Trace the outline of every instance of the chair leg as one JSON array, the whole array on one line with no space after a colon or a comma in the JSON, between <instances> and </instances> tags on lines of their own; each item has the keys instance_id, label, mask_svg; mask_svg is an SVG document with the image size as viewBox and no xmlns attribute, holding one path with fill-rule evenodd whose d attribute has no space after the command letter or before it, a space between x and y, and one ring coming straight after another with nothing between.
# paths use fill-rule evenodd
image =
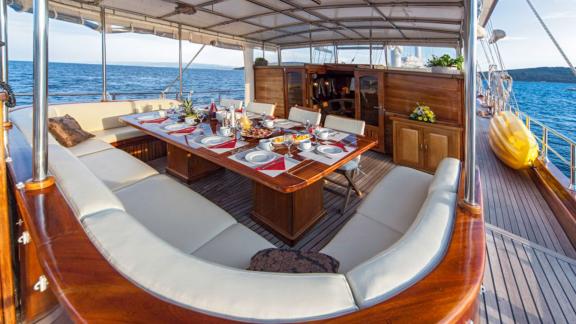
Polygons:
<instances>
[{"instance_id":1,"label":"chair leg","mask_svg":"<svg viewBox=\"0 0 576 324\"><path fill-rule=\"evenodd\" d=\"M344 201L343 206L341 209L341 214L344 214L349 203L352 189L353 188L352 185L351 178L352 180L353 176L350 172L351 171L346 171L344 175L348 181L349 182L347 187Z\"/></svg>"},{"instance_id":2,"label":"chair leg","mask_svg":"<svg viewBox=\"0 0 576 324\"><path fill-rule=\"evenodd\" d=\"M346 171L345 176L349 183L349 187L350 185L359 197L362 197L362 193L355 182L355 179L357 175L358 171L358 169L356 169L351 172L347 172Z\"/></svg>"}]
</instances>

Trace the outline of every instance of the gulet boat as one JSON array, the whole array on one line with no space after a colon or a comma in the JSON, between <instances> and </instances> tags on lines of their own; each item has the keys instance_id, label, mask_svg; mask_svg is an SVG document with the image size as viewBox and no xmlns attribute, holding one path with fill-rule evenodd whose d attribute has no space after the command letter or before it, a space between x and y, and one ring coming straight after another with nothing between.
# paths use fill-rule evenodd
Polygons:
<instances>
[{"instance_id":1,"label":"gulet boat","mask_svg":"<svg viewBox=\"0 0 576 324\"><path fill-rule=\"evenodd\" d=\"M487 121L477 117L476 93L484 92L496 106L503 102L495 89L483 89L476 68L476 46L484 37L496 0L471 1L239 0L200 1L146 0L140 1L0 0L0 33L3 80L7 82L6 6L34 14L34 89L32 106L14 106L14 92L3 82L0 181L0 259L2 323L132 322L137 323L253 322L258 323L312 322L367 323L400 322L452 322L567 321L576 317L571 297L576 296L576 264L573 177L567 180L547 158L547 136L542 142L541 156L526 173L515 172L499 162L488 148ZM106 70L106 34L128 32L147 33L180 41L179 75L157 98L117 100L108 93ZM49 17L79 24L102 33L102 101L48 104L47 51ZM223 96L210 104L189 102L184 91L182 41L244 51L245 97ZM450 47L465 55L463 71L449 67L414 68L417 57L403 65L398 55L388 60L388 49L399 55L400 46ZM369 64L343 64L337 53L352 48L368 50ZM283 51L308 49L310 62L300 65L283 63ZM256 52L277 54L277 65L255 65ZM386 49L384 64L375 64L373 54L378 49ZM178 91L169 91L178 81Z\"/></svg>"}]
</instances>

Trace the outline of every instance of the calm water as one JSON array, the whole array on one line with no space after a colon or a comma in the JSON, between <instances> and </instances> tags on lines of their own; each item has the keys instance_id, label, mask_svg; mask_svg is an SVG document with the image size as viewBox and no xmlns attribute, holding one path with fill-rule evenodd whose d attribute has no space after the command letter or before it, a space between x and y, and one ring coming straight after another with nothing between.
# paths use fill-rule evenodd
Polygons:
<instances>
[{"instance_id":1,"label":"calm water","mask_svg":"<svg viewBox=\"0 0 576 324\"><path fill-rule=\"evenodd\" d=\"M144 92L151 91L155 94L138 96L142 98L157 98L161 92L178 76L178 68L146 67L109 65L107 71L107 87L109 93L120 92ZM222 97L239 98L244 97L244 78L243 71L232 70L191 69L184 74L184 92L194 89L193 100L199 103L208 103L211 98L218 98L218 93L205 93L217 90L226 90ZM51 63L49 67L49 93L101 93L101 70L100 65L83 64ZM9 81L15 92L20 93L32 93L32 62L11 61L9 65ZM100 101L100 95L77 98L63 97L49 97L51 103L70 101ZM18 105L31 104L32 97L17 97ZM177 91L179 86L177 81L170 91ZM116 99L126 98L126 96L120 96Z\"/></svg>"},{"instance_id":2,"label":"calm water","mask_svg":"<svg viewBox=\"0 0 576 324\"><path fill-rule=\"evenodd\" d=\"M576 84L572 84L516 81L513 85L517 100L522 110L556 130L576 141L576 91L568 91L569 88L575 88ZM108 69L108 92L131 92L152 91L156 94L140 97L156 98L178 74L177 68L143 67L110 65ZM244 85L243 71L231 70L191 69L184 74L185 91L194 90L193 99L195 103L208 103L211 98L218 98L218 93L204 93L217 90L226 90L222 97L242 98ZM101 88L100 65L55 63L49 65L49 90L53 93L91 92L99 93ZM10 62L10 82L16 93L32 93L32 64L28 62ZM550 146L569 160L569 146L553 135L549 135ZM554 154L550 153L551 159L568 175L568 166L561 162ZM49 97L51 103L71 101L71 97ZM99 95L77 98L73 100L94 101L101 100ZM18 97L18 105L31 104L31 97ZM541 137L541 129L537 126L533 126L533 131ZM178 86L177 82L171 90L176 91ZM121 96L117 99L126 98Z\"/></svg>"}]
</instances>

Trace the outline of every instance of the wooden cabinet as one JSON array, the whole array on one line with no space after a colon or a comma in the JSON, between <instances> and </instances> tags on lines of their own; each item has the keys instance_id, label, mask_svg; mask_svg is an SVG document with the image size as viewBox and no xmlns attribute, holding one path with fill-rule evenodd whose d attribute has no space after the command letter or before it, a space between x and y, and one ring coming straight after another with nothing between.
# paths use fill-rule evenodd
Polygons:
<instances>
[{"instance_id":1,"label":"wooden cabinet","mask_svg":"<svg viewBox=\"0 0 576 324\"><path fill-rule=\"evenodd\" d=\"M285 99L286 111L285 116L289 116L289 110L294 106L308 106L309 101L306 94L307 90L306 81L307 77L306 70L303 66L302 68L285 68L285 93L286 101Z\"/></svg>"},{"instance_id":2,"label":"wooden cabinet","mask_svg":"<svg viewBox=\"0 0 576 324\"><path fill-rule=\"evenodd\" d=\"M258 67L254 69L255 73L255 101L265 103L276 104L275 116L282 118L285 118L285 101L284 78L284 69L280 67Z\"/></svg>"},{"instance_id":3,"label":"wooden cabinet","mask_svg":"<svg viewBox=\"0 0 576 324\"><path fill-rule=\"evenodd\" d=\"M462 158L461 146L462 130L461 128L445 124L427 124L420 122L412 121L403 117L392 117L393 125L393 153L394 163L418 169L429 172L434 172L442 159L446 157Z\"/></svg>"},{"instance_id":4,"label":"wooden cabinet","mask_svg":"<svg viewBox=\"0 0 576 324\"><path fill-rule=\"evenodd\" d=\"M373 150L384 152L385 145L384 134L384 113L383 109L384 99L384 74L382 71L368 70L355 70L355 91L356 119L360 119L366 121L365 135L370 138L376 139L379 143Z\"/></svg>"}]
</instances>

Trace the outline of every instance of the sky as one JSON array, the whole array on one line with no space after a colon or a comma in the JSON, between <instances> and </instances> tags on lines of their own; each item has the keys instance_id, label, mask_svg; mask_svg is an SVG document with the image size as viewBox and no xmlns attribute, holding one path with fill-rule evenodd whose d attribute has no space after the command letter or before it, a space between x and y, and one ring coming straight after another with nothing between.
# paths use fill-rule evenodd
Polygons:
<instances>
[{"instance_id":1,"label":"sky","mask_svg":"<svg viewBox=\"0 0 576 324\"><path fill-rule=\"evenodd\" d=\"M492 17L493 28L506 30L507 37L498 43L507 69L544 66L567 66L542 28L524 0L500 0ZM113 64L132 63L169 63L173 64L178 62L178 42L174 40L150 35L130 34L108 34L107 53L108 62ZM100 34L82 26L50 19L50 29L49 46L51 62L100 63ZM550 29L571 60L576 63L576 0L532 0ZM8 21L9 60L32 60L32 14L18 13L9 8ZM220 49L207 46L195 61L199 63L232 66L243 66L242 51ZM185 62L192 57L200 45L183 42L183 56ZM481 67L487 66L483 51L479 48L478 56ZM268 55L268 59L273 61L276 55Z\"/></svg>"}]
</instances>

